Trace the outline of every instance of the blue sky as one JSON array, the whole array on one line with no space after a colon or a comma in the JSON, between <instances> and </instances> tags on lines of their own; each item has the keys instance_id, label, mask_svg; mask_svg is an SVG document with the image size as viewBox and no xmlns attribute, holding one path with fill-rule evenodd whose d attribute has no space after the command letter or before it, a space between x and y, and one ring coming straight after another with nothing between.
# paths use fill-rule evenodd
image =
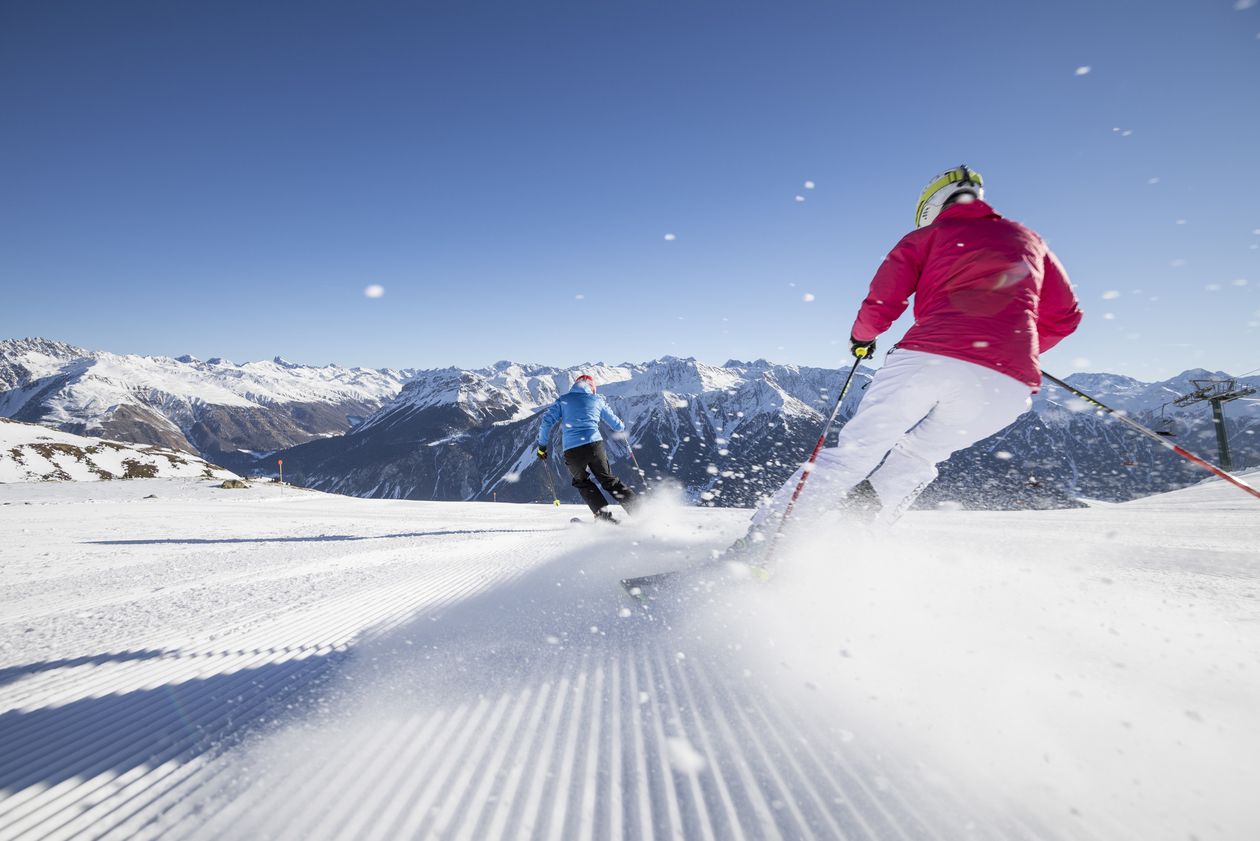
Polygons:
<instances>
[{"instance_id":1,"label":"blue sky","mask_svg":"<svg viewBox=\"0 0 1260 841\"><path fill-rule=\"evenodd\" d=\"M719 363L734 357L832 366L845 362L847 332L874 268L911 223L917 192L934 173L963 161L982 171L994 207L1042 232L1067 266L1088 313L1080 331L1044 359L1049 371L1106 370L1154 380L1195 365L1241 373L1260 364L1260 8L1247 0L1192 2L813 2L339 3L9 3L0 8L0 184L1 337L40 335L111 351L384 366L479 366L501 359L555 363L642 361L671 353Z\"/></svg>"}]
</instances>

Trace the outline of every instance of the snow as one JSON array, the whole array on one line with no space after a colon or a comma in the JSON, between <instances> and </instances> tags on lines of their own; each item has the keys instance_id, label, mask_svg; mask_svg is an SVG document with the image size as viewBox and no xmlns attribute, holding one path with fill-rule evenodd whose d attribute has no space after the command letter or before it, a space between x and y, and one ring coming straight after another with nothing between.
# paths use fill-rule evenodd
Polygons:
<instances>
[{"instance_id":1,"label":"snow","mask_svg":"<svg viewBox=\"0 0 1260 841\"><path fill-rule=\"evenodd\" d=\"M155 477L193 477L234 478L235 474L186 453L165 448L79 436L39 426L14 422L0 418L0 483L26 482L48 480L96 481L125 478L130 474L152 472Z\"/></svg>"},{"instance_id":2,"label":"snow","mask_svg":"<svg viewBox=\"0 0 1260 841\"><path fill-rule=\"evenodd\" d=\"M787 536L774 580L684 593L681 602L645 610L626 599L616 580L701 560L742 532L747 511L682 507L658 495L639 518L619 527L569 526L577 507L352 499L269 485L227 491L203 480L0 485L0 745L0 836L9 839L118 837L511 838L1252 839L1260 832L1260 622L1260 518L1255 501L1216 480L1137 502L1049 512L910 512L899 531L880 538L832 521Z\"/></svg>"}]
</instances>

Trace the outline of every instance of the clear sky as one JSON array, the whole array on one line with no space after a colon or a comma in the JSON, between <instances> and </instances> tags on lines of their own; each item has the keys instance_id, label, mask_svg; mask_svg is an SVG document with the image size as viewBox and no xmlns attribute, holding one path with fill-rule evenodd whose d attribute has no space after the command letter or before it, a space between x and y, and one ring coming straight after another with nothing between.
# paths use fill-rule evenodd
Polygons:
<instances>
[{"instance_id":1,"label":"clear sky","mask_svg":"<svg viewBox=\"0 0 1260 841\"><path fill-rule=\"evenodd\" d=\"M718 363L733 358L834 366L846 361L848 329L874 268L911 223L918 191L934 173L963 161L982 172L994 207L1040 231L1064 261L1087 310L1082 329L1044 360L1050 371L1106 370L1155 380L1194 365L1240 373L1260 366L1260 8L1251 0L1061 0L1057 2L477 2L92 2L0 4L0 337L39 335L118 352L388 366L479 366L501 359L550 363L643 361L672 353Z\"/></svg>"}]
</instances>

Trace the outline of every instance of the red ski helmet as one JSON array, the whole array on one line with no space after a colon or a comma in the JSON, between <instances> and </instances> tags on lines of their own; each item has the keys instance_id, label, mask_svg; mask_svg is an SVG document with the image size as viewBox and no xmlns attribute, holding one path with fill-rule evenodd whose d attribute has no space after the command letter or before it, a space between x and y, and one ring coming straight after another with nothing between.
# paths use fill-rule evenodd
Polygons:
<instances>
[{"instance_id":1,"label":"red ski helmet","mask_svg":"<svg viewBox=\"0 0 1260 841\"><path fill-rule=\"evenodd\" d=\"M577 377L574 382L575 385L584 381L588 383L592 393L596 393L597 389L596 382L592 376L588 374L584 374Z\"/></svg>"}]
</instances>

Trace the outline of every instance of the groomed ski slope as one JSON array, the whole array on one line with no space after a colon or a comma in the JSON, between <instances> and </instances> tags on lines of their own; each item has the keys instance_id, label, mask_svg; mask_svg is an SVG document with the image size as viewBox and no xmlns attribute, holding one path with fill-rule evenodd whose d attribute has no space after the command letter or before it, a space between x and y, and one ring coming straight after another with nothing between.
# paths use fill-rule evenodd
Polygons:
<instances>
[{"instance_id":1,"label":"groomed ski slope","mask_svg":"<svg viewBox=\"0 0 1260 841\"><path fill-rule=\"evenodd\" d=\"M644 611L625 598L616 580L700 559L741 532L747 511L684 508L659 497L640 521L619 527L570 526L571 507L359 500L268 486L226 491L196 479L0 486L0 838L691 839L1256 839L1260 829L1260 505L1218 481L1134 503L1055 512L913 512L896 535L877 540L836 522L786 541L779 573L770 583L731 586Z\"/></svg>"}]
</instances>

